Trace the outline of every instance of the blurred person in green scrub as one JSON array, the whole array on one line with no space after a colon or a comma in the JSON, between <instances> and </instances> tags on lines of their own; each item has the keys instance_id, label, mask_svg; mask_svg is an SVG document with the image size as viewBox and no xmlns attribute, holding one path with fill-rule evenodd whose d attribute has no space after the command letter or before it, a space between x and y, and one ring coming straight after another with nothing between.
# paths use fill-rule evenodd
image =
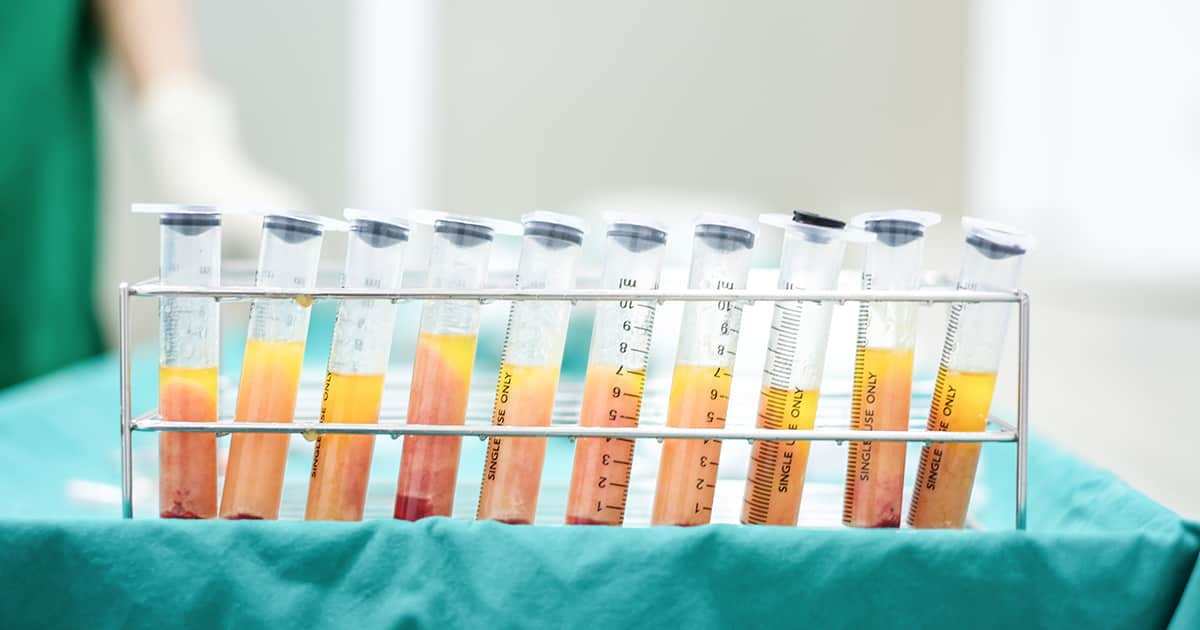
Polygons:
<instances>
[{"instance_id":1,"label":"blurred person in green scrub","mask_svg":"<svg viewBox=\"0 0 1200 630\"><path fill-rule=\"evenodd\" d=\"M91 70L105 55L117 61L135 93L133 117L142 137L146 166L163 201L293 207L299 204L288 189L254 167L240 149L229 99L201 74L181 0L5 0L0 3L0 195L0 270L5 276L0 302L0 346L6 355L0 363L0 387L11 385L98 353L104 348L96 318L93 282L97 251L98 177L95 103Z\"/></svg>"}]
</instances>

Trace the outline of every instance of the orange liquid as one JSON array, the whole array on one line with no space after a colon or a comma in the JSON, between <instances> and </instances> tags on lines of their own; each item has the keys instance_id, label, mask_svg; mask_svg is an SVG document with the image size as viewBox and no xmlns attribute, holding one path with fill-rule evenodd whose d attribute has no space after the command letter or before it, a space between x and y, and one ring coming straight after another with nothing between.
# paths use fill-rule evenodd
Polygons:
<instances>
[{"instance_id":1,"label":"orange liquid","mask_svg":"<svg viewBox=\"0 0 1200 630\"><path fill-rule=\"evenodd\" d=\"M622 525L624 516L635 440L619 438L579 438L576 443L574 465L569 494L566 520L568 524ZM644 387L645 370L630 371L607 365L591 365L588 370L585 381L580 420L581 426L618 428L637 426Z\"/></svg>"},{"instance_id":2,"label":"orange liquid","mask_svg":"<svg viewBox=\"0 0 1200 630\"><path fill-rule=\"evenodd\" d=\"M843 524L856 527L900 527L906 446L904 442L850 442L844 501ZM852 407L851 428L857 430L907 431L911 394L913 353L911 349L860 348L857 352Z\"/></svg>"},{"instance_id":3,"label":"orange liquid","mask_svg":"<svg viewBox=\"0 0 1200 630\"><path fill-rule=\"evenodd\" d=\"M721 447L720 440L666 439L663 446L651 524L688 526L706 524L710 522ZM687 365L677 365L674 372L666 426L686 428L724 428L733 373L729 369Z\"/></svg>"},{"instance_id":4,"label":"orange liquid","mask_svg":"<svg viewBox=\"0 0 1200 630\"><path fill-rule=\"evenodd\" d=\"M485 462L477 516L479 520L496 520L512 524L531 524L534 520L547 442L546 438L506 438L494 437L490 440ZM524 426L549 426L559 374L558 367L528 366L504 364L500 371L493 421L493 425Z\"/></svg>"},{"instance_id":5,"label":"orange liquid","mask_svg":"<svg viewBox=\"0 0 1200 630\"><path fill-rule=\"evenodd\" d=\"M373 435L324 434L318 437L315 447L305 516L306 520L325 520L356 521L362 519L375 440ZM344 423L373 424L378 422L384 379L383 374L369 375L340 374L331 372L326 377L323 405L320 419L322 423Z\"/></svg>"},{"instance_id":6,"label":"orange liquid","mask_svg":"<svg viewBox=\"0 0 1200 630\"><path fill-rule=\"evenodd\" d=\"M277 519L279 510L290 434L234 434L232 437L220 510L220 517L230 519ZM304 350L304 342L290 342L249 340L246 346L239 388L235 422L289 422L293 420L298 385Z\"/></svg>"},{"instance_id":7,"label":"orange liquid","mask_svg":"<svg viewBox=\"0 0 1200 630\"><path fill-rule=\"evenodd\" d=\"M797 523L810 444L803 441L775 442L757 441L752 448L741 523L793 526ZM787 389L768 387L761 391L757 426L761 428L795 430L812 429L814 426L819 390Z\"/></svg>"},{"instance_id":8,"label":"orange liquid","mask_svg":"<svg viewBox=\"0 0 1200 630\"><path fill-rule=\"evenodd\" d=\"M473 335L442 335L421 333L419 337L414 363L407 422L416 424L461 425L465 422L477 337ZM456 487L461 445L461 436L426 436L410 435L405 437L393 517L398 519L413 520L433 516L451 516Z\"/></svg>"},{"instance_id":9,"label":"orange liquid","mask_svg":"<svg viewBox=\"0 0 1200 630\"><path fill-rule=\"evenodd\" d=\"M160 514L161 518L214 518L217 513L217 450L215 433L159 433ZM183 368L159 367L159 414L164 420L216 422L217 417L217 368Z\"/></svg>"},{"instance_id":10,"label":"orange liquid","mask_svg":"<svg viewBox=\"0 0 1200 630\"><path fill-rule=\"evenodd\" d=\"M923 447L908 517L909 526L920 528L961 528L964 524L975 477L981 444L975 443L934 443ZM927 429L933 431L979 432L985 430L997 375L993 372L964 372L941 369L939 373L930 412Z\"/></svg>"}]
</instances>

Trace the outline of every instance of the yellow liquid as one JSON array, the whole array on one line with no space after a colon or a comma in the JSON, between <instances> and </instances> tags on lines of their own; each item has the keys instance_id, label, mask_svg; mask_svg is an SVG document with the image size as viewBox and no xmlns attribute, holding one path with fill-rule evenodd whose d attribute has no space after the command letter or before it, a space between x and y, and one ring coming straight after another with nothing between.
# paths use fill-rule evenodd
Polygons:
<instances>
[{"instance_id":1,"label":"yellow liquid","mask_svg":"<svg viewBox=\"0 0 1200 630\"><path fill-rule=\"evenodd\" d=\"M476 335L449 335L420 333L414 363L407 419L411 424L462 425L465 421L477 341ZM426 436L411 435L405 436L393 516L398 519L413 520L434 516L451 516L457 482L461 445L461 436Z\"/></svg>"},{"instance_id":2,"label":"yellow liquid","mask_svg":"<svg viewBox=\"0 0 1200 630\"><path fill-rule=\"evenodd\" d=\"M981 444L975 443L933 443L923 447L908 517L909 526L920 528L961 528L964 524L975 477ZM938 374L927 427L929 431L981 432L985 430L996 379L995 372L965 372L941 369Z\"/></svg>"},{"instance_id":3,"label":"yellow liquid","mask_svg":"<svg viewBox=\"0 0 1200 630\"><path fill-rule=\"evenodd\" d=\"M238 519L274 519L278 517L290 434L233 434L231 442L220 512L221 518ZM249 340L246 345L238 394L235 422L292 422L304 350L304 342Z\"/></svg>"},{"instance_id":4,"label":"yellow liquid","mask_svg":"<svg viewBox=\"0 0 1200 630\"><path fill-rule=\"evenodd\" d=\"M479 520L496 520L512 524L532 524L535 514L546 447L546 438L514 437L506 438L494 437L490 440L485 460L477 516ZM559 375L558 367L510 365L503 364L500 371L492 425L525 426L549 426Z\"/></svg>"},{"instance_id":5,"label":"yellow liquid","mask_svg":"<svg viewBox=\"0 0 1200 630\"><path fill-rule=\"evenodd\" d=\"M803 441L775 442L757 441L752 448L741 523L791 526L797 523L810 443ZM819 390L790 389L767 387L761 391L758 418L758 428L796 430L812 429L814 426Z\"/></svg>"},{"instance_id":6,"label":"yellow liquid","mask_svg":"<svg viewBox=\"0 0 1200 630\"><path fill-rule=\"evenodd\" d=\"M328 520L355 521L362 518L375 439L373 435L324 434L317 438L313 459L305 518L309 520ZM378 422L384 379L382 374L368 375L327 373L320 422L325 423L373 424Z\"/></svg>"},{"instance_id":7,"label":"yellow liquid","mask_svg":"<svg viewBox=\"0 0 1200 630\"><path fill-rule=\"evenodd\" d=\"M721 448L719 440L666 439L663 446L651 524L690 526L710 523ZM675 367L668 409L667 426L687 428L724 428L732 376L731 369L680 364Z\"/></svg>"},{"instance_id":8,"label":"yellow liquid","mask_svg":"<svg viewBox=\"0 0 1200 630\"><path fill-rule=\"evenodd\" d=\"M850 442L844 501L843 523L855 527L900 527L906 446L903 442ZM858 347L853 391L851 428L857 430L907 431L911 396L913 353L912 349L868 348Z\"/></svg>"},{"instance_id":9,"label":"yellow liquid","mask_svg":"<svg viewBox=\"0 0 1200 630\"><path fill-rule=\"evenodd\" d=\"M215 433L174 433L164 432L159 435L160 516L164 518L214 518L217 513L217 450ZM159 367L159 416L168 421L216 422L218 409L217 386L218 368L193 368Z\"/></svg>"},{"instance_id":10,"label":"yellow liquid","mask_svg":"<svg viewBox=\"0 0 1200 630\"><path fill-rule=\"evenodd\" d=\"M624 516L635 440L618 438L581 438L576 441L574 465L568 500L566 524L622 525ZM645 378L645 370L628 370L610 365L591 365L586 375L580 415L580 426L617 428L637 426L639 417Z\"/></svg>"}]
</instances>

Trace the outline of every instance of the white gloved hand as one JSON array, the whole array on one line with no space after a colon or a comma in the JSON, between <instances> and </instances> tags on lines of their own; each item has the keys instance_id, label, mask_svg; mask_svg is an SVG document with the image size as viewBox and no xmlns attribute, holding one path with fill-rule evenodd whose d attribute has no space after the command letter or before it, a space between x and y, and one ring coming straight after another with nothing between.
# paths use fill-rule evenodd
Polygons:
<instances>
[{"instance_id":1,"label":"white gloved hand","mask_svg":"<svg viewBox=\"0 0 1200 630\"><path fill-rule=\"evenodd\" d=\"M247 156L238 136L235 112L230 99L218 86L198 76L177 76L147 86L138 102L136 116L143 138L147 168L163 201L210 204L220 207L264 209L304 209L305 204L300 194L278 178L264 171ZM226 249L237 255L252 255L258 248L259 222L255 219L232 216L225 221L224 237Z\"/></svg>"}]
</instances>

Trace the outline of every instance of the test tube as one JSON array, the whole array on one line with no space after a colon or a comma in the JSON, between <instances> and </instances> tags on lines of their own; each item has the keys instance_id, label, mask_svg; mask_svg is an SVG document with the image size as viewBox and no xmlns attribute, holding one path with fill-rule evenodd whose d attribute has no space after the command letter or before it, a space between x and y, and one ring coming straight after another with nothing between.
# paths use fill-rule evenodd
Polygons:
<instances>
[{"instance_id":1,"label":"test tube","mask_svg":"<svg viewBox=\"0 0 1200 630\"><path fill-rule=\"evenodd\" d=\"M1010 312L1010 304L953 303L949 310L947 331L927 425L928 431L955 431L976 432L985 431ZM908 525L918 528L963 528L972 489L981 445L977 443L931 443L923 447L908 516ZM1002 225L968 217L962 221L966 234L966 245L957 288L971 290L1016 291L1024 255L1034 246L1033 236Z\"/></svg>"},{"instance_id":2,"label":"test tube","mask_svg":"<svg viewBox=\"0 0 1200 630\"><path fill-rule=\"evenodd\" d=\"M813 428L821 383L833 307L829 302L776 302L771 323L757 418L758 428L796 430ZM785 229L777 287L783 290L803 289L816 290L836 288L846 245L845 222L808 212L797 211L790 215L762 215L760 221ZM805 441L758 441L752 446L741 523L793 526L797 523L810 444Z\"/></svg>"},{"instance_id":3,"label":"test tube","mask_svg":"<svg viewBox=\"0 0 1200 630\"><path fill-rule=\"evenodd\" d=\"M591 427L634 427L638 425L656 307L655 301L623 300L597 303L581 408L580 425ZM566 516L566 524L621 525L624 517L635 440L619 438L579 438L577 442ZM661 225L632 216L609 215L605 259L600 287L607 289L649 290L657 288L666 244L666 231Z\"/></svg>"},{"instance_id":4,"label":"test tube","mask_svg":"<svg viewBox=\"0 0 1200 630\"><path fill-rule=\"evenodd\" d=\"M743 305L730 301L713 302L689 302L685 304L668 407L667 427L723 429L725 423ZM651 524L688 526L707 524L710 520L721 447L718 440L666 439L663 445ZM688 288L712 291L745 289L756 232L755 224L733 217L705 213L696 222Z\"/></svg>"},{"instance_id":5,"label":"test tube","mask_svg":"<svg viewBox=\"0 0 1200 630\"><path fill-rule=\"evenodd\" d=\"M299 297L291 300L256 299L252 302L234 422L292 422L310 314L311 298ZM237 433L232 436L220 506L220 517L228 519L274 519L278 517L290 435ZM315 284L320 250L325 229L341 227L341 223L320 217L295 213L277 213L264 215L261 245L255 282L256 287L284 290L294 289L311 290Z\"/></svg>"},{"instance_id":6,"label":"test tube","mask_svg":"<svg viewBox=\"0 0 1200 630\"><path fill-rule=\"evenodd\" d=\"M523 426L549 426L558 382L571 306L567 301L523 301L512 302L498 379L492 425ZM490 439L485 457L477 520L496 520L512 524L531 524L534 520L546 446L546 438L521 437L505 438L495 436ZM538 211L522 216L524 234L518 267L516 286L521 289L567 290L574 286L575 270L583 239L583 223L575 217L551 212Z\"/></svg>"},{"instance_id":7,"label":"test tube","mask_svg":"<svg viewBox=\"0 0 1200 630\"><path fill-rule=\"evenodd\" d=\"M377 424L397 307L390 299L365 300L345 299L338 304L320 417L321 423ZM305 518L309 520L331 520L356 521L362 518L375 439L372 435L325 434L317 438L313 456ZM347 209L344 216L350 223L342 288L393 291L400 287L405 246L409 239L409 224L402 218L386 213Z\"/></svg>"},{"instance_id":8,"label":"test tube","mask_svg":"<svg viewBox=\"0 0 1200 630\"><path fill-rule=\"evenodd\" d=\"M480 323L480 302L473 300L431 300L423 303L411 383L407 422L417 424L464 425ZM432 289L474 290L484 285L495 234L518 234L520 229L515 223L482 218L432 213L415 213L413 219L433 225L427 285ZM434 516L451 516L456 488L461 446L461 436L407 435L404 441L394 511L396 519L413 520Z\"/></svg>"},{"instance_id":9,"label":"test tube","mask_svg":"<svg viewBox=\"0 0 1200 630\"><path fill-rule=\"evenodd\" d=\"M860 309L851 408L851 427L855 430L907 431L911 397L913 354L916 334L917 307L915 303L881 302L862 302ZM856 527L896 527L900 526L906 444L901 442L865 442L851 441L849 450L844 498L843 524ZM865 248L862 288L877 290L916 290L920 285L924 231L939 222L940 214L910 210L893 210L857 216L852 222L876 237Z\"/></svg>"},{"instance_id":10,"label":"test tube","mask_svg":"<svg viewBox=\"0 0 1200 630\"><path fill-rule=\"evenodd\" d=\"M216 422L218 413L219 305L210 297L162 297L159 304L160 329L159 416L168 421ZM219 288L221 246L220 211L210 206L159 204L134 204L133 212L158 214L160 227L160 282L171 285ZM214 518L217 513L217 447L215 433L164 433L159 434L159 504L161 518Z\"/></svg>"}]
</instances>

